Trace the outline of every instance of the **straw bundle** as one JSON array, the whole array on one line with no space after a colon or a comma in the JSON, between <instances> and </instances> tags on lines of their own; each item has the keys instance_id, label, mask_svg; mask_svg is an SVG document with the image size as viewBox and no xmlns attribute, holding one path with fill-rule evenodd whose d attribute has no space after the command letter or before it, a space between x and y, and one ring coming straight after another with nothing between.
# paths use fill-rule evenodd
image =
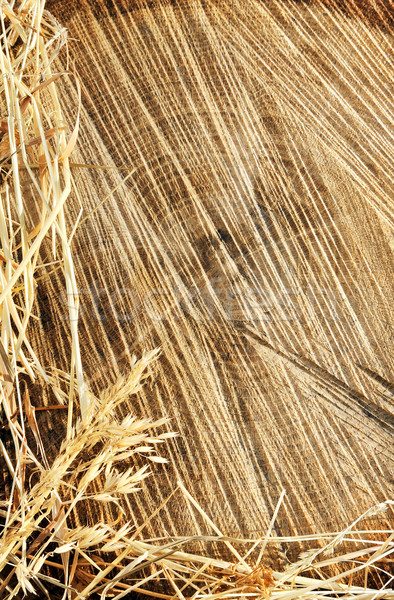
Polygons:
<instances>
[{"instance_id":1,"label":"straw bundle","mask_svg":"<svg viewBox=\"0 0 394 600\"><path fill-rule=\"evenodd\" d=\"M388 279L392 217L391 189L392 109L390 101L390 3L264 2L90 2L46 4L32 0L2 5L2 202L1 206L2 322L1 350L4 495L2 510L0 597L17 597L26 592L53 598L124 597L135 592L167 598L310 597L393 598L389 570L392 563L392 453L391 317L392 289ZM165 439L170 463L145 481L150 463L165 461L153 451ZM153 382L141 386L149 366L154 370Z\"/></svg>"},{"instance_id":2,"label":"straw bundle","mask_svg":"<svg viewBox=\"0 0 394 600\"><path fill-rule=\"evenodd\" d=\"M60 77L73 75L68 71L52 73L52 65L66 38L65 32L39 2L25 2L16 10L10 5L1 6L2 133L1 146L2 191L1 200L1 344L1 378L2 436L1 445L3 480L1 503L0 597L19 597L21 592L41 592L48 597L47 583L51 584L54 578L42 572L48 565L64 571L63 589L78 580L79 566L77 561L69 563L70 551L78 546L82 551L101 543L107 552L119 548L119 537L126 536L132 526L125 526L117 533L108 525L70 528L70 518L81 503L91 500L117 503L119 496L139 491L139 484L148 474L148 466L121 468L130 457L140 454L155 462L164 462L154 451L154 446L173 434L151 435L150 430L163 424L165 420L153 422L130 415L119 421L115 412L127 397L139 391L147 368L158 353L153 351L134 361L128 378L120 380L97 398L88 391L84 382L77 328L79 303L71 250L72 231L66 229L65 207L72 185L69 158L78 134L79 115L68 139L65 134L67 127L60 107L57 84ZM61 266L67 293L71 334L71 364L69 373L63 373L52 365L51 373L43 366L30 343L28 332L29 320L35 318L36 292L40 279L39 273L49 265L43 256L43 241L52 232L53 263ZM45 436L35 416L42 406L34 406L41 398L31 398L25 377L49 386L59 404L45 407L47 411L67 409L67 430L55 458L48 456ZM36 223L32 227L32 199L37 200L41 208ZM74 404L78 400L80 417L74 416ZM61 561L48 560L57 551ZM94 484L102 474L99 491Z\"/></svg>"}]
</instances>

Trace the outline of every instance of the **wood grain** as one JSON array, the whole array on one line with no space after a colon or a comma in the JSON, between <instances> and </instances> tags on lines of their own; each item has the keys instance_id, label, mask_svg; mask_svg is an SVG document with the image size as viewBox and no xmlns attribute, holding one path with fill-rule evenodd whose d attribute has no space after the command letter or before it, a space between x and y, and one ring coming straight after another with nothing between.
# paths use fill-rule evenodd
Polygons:
<instances>
[{"instance_id":1,"label":"wood grain","mask_svg":"<svg viewBox=\"0 0 394 600\"><path fill-rule=\"evenodd\" d=\"M157 471L145 490L126 507L130 518L147 517L180 478L218 527L228 536L263 536L283 488L287 494L274 528L278 536L341 529L372 505L393 495L392 281L392 113L391 34L388 28L387 3L375 3L381 21L376 26L354 10L338 12L319 2L258 2L253 0L172 2L79 2L76 8L61 0L47 6L69 29L69 45L82 85L81 139L73 161L134 168L134 174L78 228L73 246L82 302L80 330L86 372L93 388L103 387L127 370L131 355L161 345L163 352L151 383L128 410L154 417L169 415L180 436L168 446L169 467ZM54 346L42 349L47 364L63 364L70 347L61 275L41 284L41 326L34 331L37 346L43 331L50 330ZM121 182L126 172L76 169L75 217L81 204L87 214ZM177 495L148 528L149 535L211 533ZM65 107L72 123L76 112L76 94L71 82L64 87ZM368 521L367 527L387 526L390 516ZM106 519L118 513L107 506Z\"/></svg>"}]
</instances>

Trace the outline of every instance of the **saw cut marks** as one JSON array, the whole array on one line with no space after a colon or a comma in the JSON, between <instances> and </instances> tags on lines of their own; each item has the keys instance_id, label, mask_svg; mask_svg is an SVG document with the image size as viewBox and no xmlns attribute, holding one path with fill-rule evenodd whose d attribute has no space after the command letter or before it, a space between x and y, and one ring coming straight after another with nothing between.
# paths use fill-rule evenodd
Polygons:
<instances>
[{"instance_id":1,"label":"saw cut marks","mask_svg":"<svg viewBox=\"0 0 394 600\"><path fill-rule=\"evenodd\" d=\"M160 346L164 349L153 388L141 392L136 410L153 418L167 414L181 435L170 443L171 467L126 509L147 517L179 477L218 527L227 535L260 536L266 529L283 488L287 494L274 528L284 534L337 530L392 493L392 455L388 448L392 434L392 288L388 275L392 261L392 115L390 66L392 35L381 23L389 21L382 3L377 27L349 6L344 13L321 2L256 2L252 0L172 2L90 3L84 0L72 12L65 1L50 6L79 42L70 44L82 82L81 141L74 162L105 164L136 170L125 182L122 171L81 170L75 179L87 215L109 194L110 198L77 229L74 244L82 307L80 331L85 367L92 386L101 386L126 371L132 353ZM152 533L163 527L172 534L186 535L204 527L200 521L191 524L183 508L175 504L152 521ZM59 320L53 334L54 348L63 331ZM55 282L47 294L57 294Z\"/></svg>"}]
</instances>

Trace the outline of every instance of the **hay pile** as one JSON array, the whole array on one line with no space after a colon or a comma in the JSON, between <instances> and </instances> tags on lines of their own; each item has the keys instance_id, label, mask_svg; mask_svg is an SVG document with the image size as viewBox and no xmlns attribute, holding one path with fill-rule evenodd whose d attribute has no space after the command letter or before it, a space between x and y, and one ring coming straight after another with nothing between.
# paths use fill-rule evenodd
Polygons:
<instances>
[{"instance_id":1,"label":"hay pile","mask_svg":"<svg viewBox=\"0 0 394 600\"><path fill-rule=\"evenodd\" d=\"M80 5L80 42L94 79L79 76L67 54L67 32L38 0L1 4L1 300L1 487L0 598L18 598L28 593L50 598L124 597L135 592L162 598L308 597L393 598L390 572L394 537L387 511L390 429L389 341L385 321L388 310L387 251L391 220L389 169L388 33L358 21L356 63L343 51L337 65L335 25L351 46L353 22L317 3L317 14L294 5L236 3L227 11L219 3L163 4ZM94 35L99 37L102 17L119 33L122 24L125 48L135 62L124 63L116 51L119 97L105 97L107 113L100 106L100 78L114 67L95 64ZM79 302L92 294L92 281L112 305L112 331L108 319L91 320ZM337 477L331 477L328 440L335 442L363 484L359 492L346 477L350 469L336 464ZM113 112L126 109L121 102L125 81L138 71L142 80L132 79L133 112L120 134ZM152 464L166 462L155 450L165 441L181 483L160 465L144 486ZM120 254L114 263L108 245L98 247L115 226L107 222L110 201L118 228L111 239ZM256 18L270 30L272 49L254 35ZM301 439L300 457L309 456L310 475L298 472L296 449ZM129 339L152 348L137 361L130 350ZM130 246L139 284L133 287L125 257ZM325 48L327 63L313 63L317 41ZM197 462L189 467L180 459L182 444ZM380 310L373 324L366 308L371 300ZM300 559L287 561L282 549L296 553L308 547ZM97 135L86 129L88 114L101 128ZM263 506L261 477L266 472L269 494ZM282 76L296 59L300 69L290 78ZM132 207L115 196L131 189ZM204 395L210 396L208 424L203 414ZM335 406L329 421L321 413L323 406ZM121 227L133 219L132 238ZM213 436L220 436L222 447L210 448ZM335 81L327 79L334 62L338 72ZM347 439L356 419L357 439ZM360 90L368 70L372 83ZM81 126L82 149L74 147ZM142 385L153 368L154 383ZM291 458L280 447L280 431ZM317 501L318 490L333 496ZM107 136L108 156L99 144ZM134 504L128 498L145 487ZM311 410L319 414L319 423L311 421ZM93 239L94 257L85 253ZM131 34L140 45L125 44ZM156 362L160 343L165 356ZM343 501L342 515L332 514ZM226 502L214 498L219 488ZM335 422L345 414L343 429ZM175 424L160 415L176 416ZM89 208L89 176L93 201ZM338 164L343 172L331 176Z\"/></svg>"}]
</instances>

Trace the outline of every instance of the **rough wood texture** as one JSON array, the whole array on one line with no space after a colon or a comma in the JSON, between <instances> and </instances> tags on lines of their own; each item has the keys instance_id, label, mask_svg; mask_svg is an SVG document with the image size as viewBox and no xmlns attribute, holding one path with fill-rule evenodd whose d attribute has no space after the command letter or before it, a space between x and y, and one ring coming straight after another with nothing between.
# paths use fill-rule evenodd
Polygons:
<instances>
[{"instance_id":1,"label":"rough wood texture","mask_svg":"<svg viewBox=\"0 0 394 600\"><path fill-rule=\"evenodd\" d=\"M76 232L74 248L82 299L81 334L85 368L92 385L101 387L126 371L131 354L160 345L164 349L151 385L130 406L130 411L153 416L170 415L181 436L169 445L170 466L150 480L150 487L127 508L129 515L147 516L181 479L220 529L230 536L260 536L265 532L282 489L288 492L274 527L278 536L341 529L368 507L392 495L393 388L391 384L392 363L391 208L392 143L389 3L349 3L345 11L327 10L323 3L235 1L111 2L82 0L75 6L61 0L47 6L69 28L70 48L83 88L82 132L75 161L132 168L136 171ZM69 352L66 299L58 294L63 285L54 279L41 290L41 330L53 329L53 348L46 348L46 364L59 363ZM128 175L125 171L75 170L79 198L87 215ZM189 534L201 531L200 519L192 519L177 495L152 524L151 533ZM76 96L71 87L66 89L67 112L76 111ZM385 517L369 522L369 526L385 525ZM80 208L75 195L75 214Z\"/></svg>"}]
</instances>

